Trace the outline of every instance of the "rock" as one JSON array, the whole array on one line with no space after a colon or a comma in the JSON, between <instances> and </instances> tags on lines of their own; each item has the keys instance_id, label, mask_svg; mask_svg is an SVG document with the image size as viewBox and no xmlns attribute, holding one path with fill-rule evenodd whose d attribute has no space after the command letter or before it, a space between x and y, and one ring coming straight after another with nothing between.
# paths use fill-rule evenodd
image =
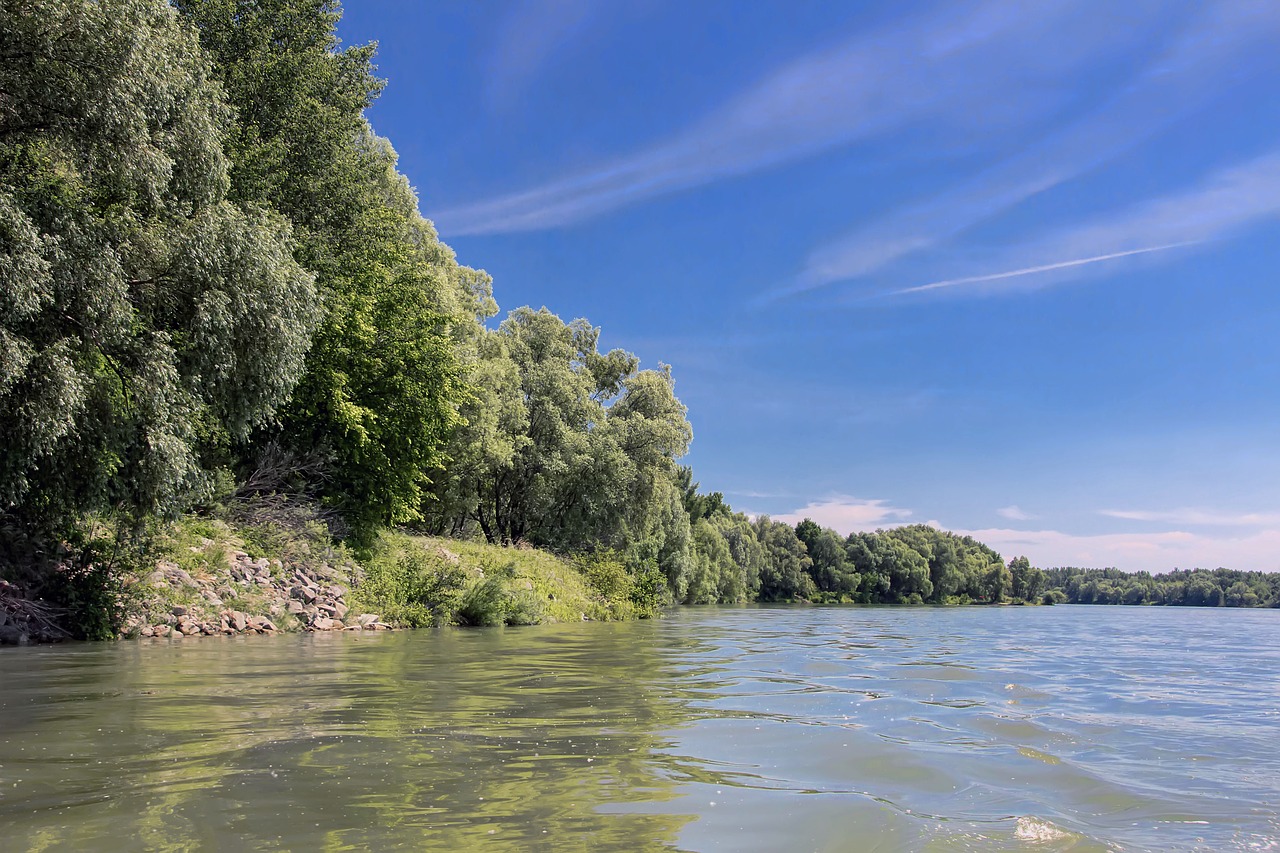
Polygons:
<instances>
[{"instance_id":1,"label":"rock","mask_svg":"<svg viewBox=\"0 0 1280 853\"><path fill-rule=\"evenodd\" d=\"M244 613L239 611L232 611L230 621L231 626L238 632L244 632L249 624L248 619Z\"/></svg>"},{"instance_id":2,"label":"rock","mask_svg":"<svg viewBox=\"0 0 1280 853\"><path fill-rule=\"evenodd\" d=\"M161 562L159 565L165 577L170 584L174 586L198 586L189 573L172 563Z\"/></svg>"},{"instance_id":3,"label":"rock","mask_svg":"<svg viewBox=\"0 0 1280 853\"><path fill-rule=\"evenodd\" d=\"M297 615L304 614L305 609L301 602L296 600L289 600L286 605L288 612Z\"/></svg>"},{"instance_id":4,"label":"rock","mask_svg":"<svg viewBox=\"0 0 1280 853\"><path fill-rule=\"evenodd\" d=\"M241 560L245 560L249 559L249 555L245 552L241 550L235 550L232 554L233 558L238 561Z\"/></svg>"},{"instance_id":5,"label":"rock","mask_svg":"<svg viewBox=\"0 0 1280 853\"><path fill-rule=\"evenodd\" d=\"M152 585L155 585L165 583L167 579L165 575L162 571L155 571L147 575L146 582Z\"/></svg>"},{"instance_id":6,"label":"rock","mask_svg":"<svg viewBox=\"0 0 1280 853\"><path fill-rule=\"evenodd\" d=\"M270 567L270 561L264 557L253 561L253 565L258 572L269 571Z\"/></svg>"},{"instance_id":7,"label":"rock","mask_svg":"<svg viewBox=\"0 0 1280 853\"><path fill-rule=\"evenodd\" d=\"M338 601L334 606L334 617L340 620L345 618L349 609L346 605Z\"/></svg>"},{"instance_id":8,"label":"rock","mask_svg":"<svg viewBox=\"0 0 1280 853\"><path fill-rule=\"evenodd\" d=\"M170 626L162 624L153 627L153 635L157 637L168 637L171 632Z\"/></svg>"},{"instance_id":9,"label":"rock","mask_svg":"<svg viewBox=\"0 0 1280 853\"><path fill-rule=\"evenodd\" d=\"M249 624L256 630L261 632L276 631L279 630L272 621L262 616L249 616Z\"/></svg>"},{"instance_id":10,"label":"rock","mask_svg":"<svg viewBox=\"0 0 1280 853\"><path fill-rule=\"evenodd\" d=\"M299 585L293 587L290 592L292 598L308 602L312 602L316 600L317 594L315 590L304 586Z\"/></svg>"},{"instance_id":11,"label":"rock","mask_svg":"<svg viewBox=\"0 0 1280 853\"><path fill-rule=\"evenodd\" d=\"M171 608L173 615L180 618L188 615L189 610L185 607L180 605L176 605Z\"/></svg>"},{"instance_id":12,"label":"rock","mask_svg":"<svg viewBox=\"0 0 1280 853\"><path fill-rule=\"evenodd\" d=\"M361 614L358 618L358 623L362 626L370 625L380 621L380 616L373 614Z\"/></svg>"},{"instance_id":13,"label":"rock","mask_svg":"<svg viewBox=\"0 0 1280 853\"><path fill-rule=\"evenodd\" d=\"M285 611L283 607L278 603L272 603L267 610L271 617L279 617L283 615Z\"/></svg>"},{"instance_id":14,"label":"rock","mask_svg":"<svg viewBox=\"0 0 1280 853\"><path fill-rule=\"evenodd\" d=\"M327 594L331 597L336 599L344 597L347 591L342 585L333 584L327 588Z\"/></svg>"},{"instance_id":15,"label":"rock","mask_svg":"<svg viewBox=\"0 0 1280 853\"><path fill-rule=\"evenodd\" d=\"M140 633L142 637L154 637L154 628L151 626L145 626L141 629Z\"/></svg>"},{"instance_id":16,"label":"rock","mask_svg":"<svg viewBox=\"0 0 1280 853\"><path fill-rule=\"evenodd\" d=\"M223 599L210 589L206 589L202 593L205 599L211 604L215 606L222 606L224 603Z\"/></svg>"},{"instance_id":17,"label":"rock","mask_svg":"<svg viewBox=\"0 0 1280 853\"><path fill-rule=\"evenodd\" d=\"M312 620L311 627L316 630L321 631L325 631L330 630L333 626L333 620L328 617L318 617Z\"/></svg>"},{"instance_id":18,"label":"rock","mask_svg":"<svg viewBox=\"0 0 1280 853\"><path fill-rule=\"evenodd\" d=\"M27 633L22 629L16 625L11 625L7 624L0 627L0 645L27 645L30 639Z\"/></svg>"}]
</instances>

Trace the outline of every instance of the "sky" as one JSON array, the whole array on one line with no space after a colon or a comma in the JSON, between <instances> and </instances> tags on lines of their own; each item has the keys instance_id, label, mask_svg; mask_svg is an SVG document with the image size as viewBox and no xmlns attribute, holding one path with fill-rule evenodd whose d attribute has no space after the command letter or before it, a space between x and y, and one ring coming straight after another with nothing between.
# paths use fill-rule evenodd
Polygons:
<instances>
[{"instance_id":1,"label":"sky","mask_svg":"<svg viewBox=\"0 0 1280 853\"><path fill-rule=\"evenodd\" d=\"M1041 566L1280 569L1280 50L1280 3L1257 1L1038 0L1034 3L597 0L348 0L339 30L346 45L376 41L385 91L368 114L377 132L391 140L428 216L464 264L489 271L503 311L527 304L600 326L602 347L634 351L648 368L669 363L696 436L687 459L704 491L721 491L734 509L796 522L807 516L842 533L921 522L964 533Z\"/></svg>"}]
</instances>

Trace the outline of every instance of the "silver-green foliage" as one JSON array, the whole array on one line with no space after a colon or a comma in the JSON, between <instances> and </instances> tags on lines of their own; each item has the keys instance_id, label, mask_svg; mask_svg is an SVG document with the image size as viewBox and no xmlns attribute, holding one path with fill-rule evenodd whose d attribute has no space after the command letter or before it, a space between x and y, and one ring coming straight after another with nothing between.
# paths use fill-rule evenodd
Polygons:
<instances>
[{"instance_id":1,"label":"silver-green foliage","mask_svg":"<svg viewBox=\"0 0 1280 853\"><path fill-rule=\"evenodd\" d=\"M640 370L636 357L619 349L601 353L597 348L599 331L582 319L567 324L548 311L519 308L495 330L482 333L470 371L477 393L460 411L465 422L456 432L450 449L451 461L432 510L441 528L459 533L476 526L492 542L528 541L566 553L611 548L637 566L653 559L663 569L676 599L683 599L689 571L689 523L675 479L675 459L684 454L692 437L684 406L677 400L669 370Z\"/></svg>"},{"instance_id":2,"label":"silver-green foliage","mask_svg":"<svg viewBox=\"0 0 1280 853\"><path fill-rule=\"evenodd\" d=\"M227 162L221 149L230 115L194 33L163 0L19 0L0 4L0 438L0 511L45 517L118 503L143 511L159 510L200 491L208 482L207 459L272 417L299 377L318 312L313 277L292 258L290 226L282 217L258 206L228 202Z\"/></svg>"}]
</instances>

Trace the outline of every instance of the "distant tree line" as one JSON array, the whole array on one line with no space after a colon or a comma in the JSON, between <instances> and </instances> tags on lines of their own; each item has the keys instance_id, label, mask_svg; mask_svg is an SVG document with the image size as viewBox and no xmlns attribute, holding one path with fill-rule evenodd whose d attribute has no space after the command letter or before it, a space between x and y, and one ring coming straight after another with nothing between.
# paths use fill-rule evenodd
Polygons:
<instances>
[{"instance_id":1,"label":"distant tree line","mask_svg":"<svg viewBox=\"0 0 1280 853\"><path fill-rule=\"evenodd\" d=\"M1280 573L1218 569L1175 570L1167 573L1127 572L1116 569L1053 568L1045 571L1046 589L1056 601L1064 603L1227 607L1280 607Z\"/></svg>"}]
</instances>

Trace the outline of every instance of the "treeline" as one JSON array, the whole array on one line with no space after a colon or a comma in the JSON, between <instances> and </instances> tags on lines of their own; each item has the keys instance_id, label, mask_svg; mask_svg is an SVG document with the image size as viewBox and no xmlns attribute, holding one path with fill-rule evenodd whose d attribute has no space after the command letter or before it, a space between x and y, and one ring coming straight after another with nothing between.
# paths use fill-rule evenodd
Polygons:
<instances>
[{"instance_id":1,"label":"treeline","mask_svg":"<svg viewBox=\"0 0 1280 853\"><path fill-rule=\"evenodd\" d=\"M1229 607L1280 607L1280 573L1215 569L1175 570L1167 573L1127 572L1116 569L1053 568L1044 572L1047 589L1055 600L1065 603Z\"/></svg>"}]
</instances>

